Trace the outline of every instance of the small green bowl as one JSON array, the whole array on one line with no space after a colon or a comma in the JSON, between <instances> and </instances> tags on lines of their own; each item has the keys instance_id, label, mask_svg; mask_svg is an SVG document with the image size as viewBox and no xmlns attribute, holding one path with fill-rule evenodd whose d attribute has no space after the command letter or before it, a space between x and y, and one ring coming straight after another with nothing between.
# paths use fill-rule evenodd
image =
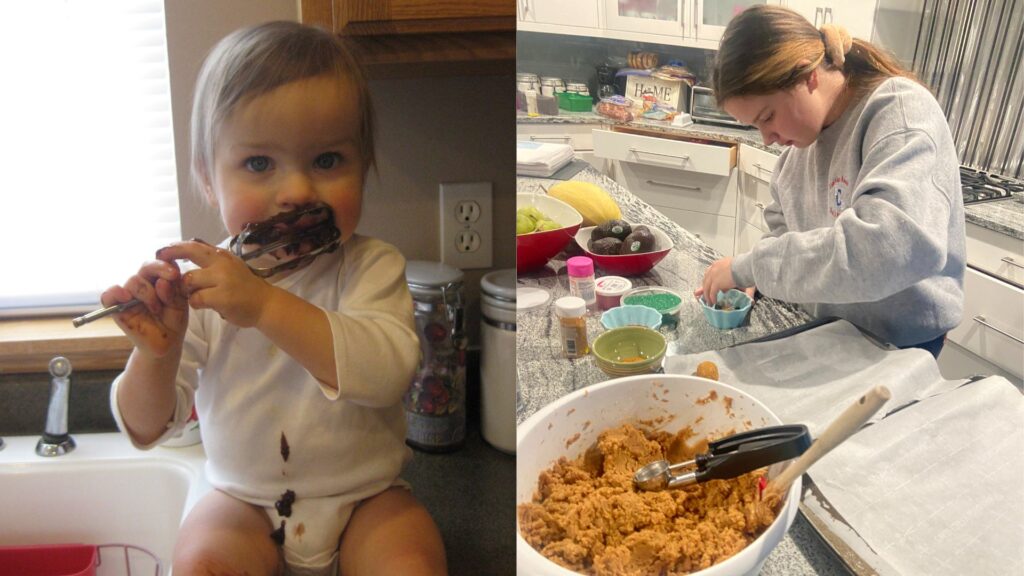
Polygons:
<instances>
[{"instance_id":1,"label":"small green bowl","mask_svg":"<svg viewBox=\"0 0 1024 576\"><path fill-rule=\"evenodd\" d=\"M598 367L608 375L616 377L651 373L657 370L667 350L666 339L657 331L643 326L626 326L605 331L594 340L592 347L592 354Z\"/></svg>"}]
</instances>

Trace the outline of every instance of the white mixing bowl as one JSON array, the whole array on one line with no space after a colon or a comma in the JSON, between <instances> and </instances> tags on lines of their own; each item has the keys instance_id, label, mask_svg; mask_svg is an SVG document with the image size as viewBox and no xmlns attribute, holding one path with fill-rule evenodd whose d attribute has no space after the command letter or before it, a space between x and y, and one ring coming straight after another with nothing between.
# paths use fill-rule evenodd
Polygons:
<instances>
[{"instance_id":1,"label":"white mixing bowl","mask_svg":"<svg viewBox=\"0 0 1024 576\"><path fill-rule=\"evenodd\" d=\"M554 464L560 457L575 458L594 442L601 432L625 423L660 422L663 429L671 433L689 425L698 436L715 438L749 429L782 424L778 417L757 400L726 384L694 376L676 375L643 375L615 379L593 385L569 394L539 410L517 428L516 505L531 501L537 487L539 475ZM756 575L770 552L781 540L792 523L798 509L801 483L798 478L790 488L780 513L766 531L740 552L724 561L694 574L708 576ZM517 521L517 574L533 576L572 576L576 574L545 558L520 535ZM779 473L785 465L775 465L768 470L769 479ZM717 401L707 401L711 391L717 393ZM731 398L731 405L726 406L725 397Z\"/></svg>"}]
</instances>

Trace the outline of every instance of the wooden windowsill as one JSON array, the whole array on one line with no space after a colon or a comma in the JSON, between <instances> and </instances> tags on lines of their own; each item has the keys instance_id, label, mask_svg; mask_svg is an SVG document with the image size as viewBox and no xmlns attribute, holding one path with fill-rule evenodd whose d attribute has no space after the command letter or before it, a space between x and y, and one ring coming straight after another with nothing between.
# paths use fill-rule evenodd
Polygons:
<instances>
[{"instance_id":1,"label":"wooden windowsill","mask_svg":"<svg viewBox=\"0 0 1024 576\"><path fill-rule=\"evenodd\" d=\"M119 370L124 368L132 347L130 341L109 317L74 329L70 316L0 320L0 374L46 372L50 360L56 356L65 356L70 360L74 370Z\"/></svg>"}]
</instances>

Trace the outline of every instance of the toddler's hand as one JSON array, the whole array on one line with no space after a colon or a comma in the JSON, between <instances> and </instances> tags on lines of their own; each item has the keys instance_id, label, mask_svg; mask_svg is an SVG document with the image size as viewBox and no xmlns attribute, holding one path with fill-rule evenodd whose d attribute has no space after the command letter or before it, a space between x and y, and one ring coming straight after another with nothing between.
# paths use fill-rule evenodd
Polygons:
<instances>
[{"instance_id":1,"label":"toddler's hand","mask_svg":"<svg viewBox=\"0 0 1024 576\"><path fill-rule=\"evenodd\" d=\"M201 268L184 273L182 278L190 307L197 309L212 309L234 325L241 327L251 327L257 323L263 311L263 307L273 287L251 271L244 261L227 250L194 240L174 243L158 252L160 260L187 259Z\"/></svg>"},{"instance_id":2,"label":"toddler's hand","mask_svg":"<svg viewBox=\"0 0 1024 576\"><path fill-rule=\"evenodd\" d=\"M158 357L162 357L183 341L188 322L188 308L177 263L157 260L144 263L138 273L127 280L123 286L113 286L102 293L101 302L105 307L130 301L135 298L142 302L113 316L115 322L129 338L135 347Z\"/></svg>"}]
</instances>

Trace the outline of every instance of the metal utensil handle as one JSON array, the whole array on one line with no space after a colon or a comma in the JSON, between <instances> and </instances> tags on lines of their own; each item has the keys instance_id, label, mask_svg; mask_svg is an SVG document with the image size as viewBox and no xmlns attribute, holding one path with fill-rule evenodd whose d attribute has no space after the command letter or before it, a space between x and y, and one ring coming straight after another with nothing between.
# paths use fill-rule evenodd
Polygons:
<instances>
[{"instance_id":1,"label":"metal utensil handle","mask_svg":"<svg viewBox=\"0 0 1024 576\"><path fill-rule=\"evenodd\" d=\"M780 494L784 493L792 482L818 460L852 435L891 398L891 393L885 386L879 385L869 390L830 423L826 429L814 442L801 457L787 467L775 478L770 481L766 490Z\"/></svg>"},{"instance_id":2,"label":"metal utensil handle","mask_svg":"<svg viewBox=\"0 0 1024 576\"><path fill-rule=\"evenodd\" d=\"M137 299L132 300L103 308L73 319L73 326L76 328L115 313L121 312L142 302Z\"/></svg>"}]
</instances>

